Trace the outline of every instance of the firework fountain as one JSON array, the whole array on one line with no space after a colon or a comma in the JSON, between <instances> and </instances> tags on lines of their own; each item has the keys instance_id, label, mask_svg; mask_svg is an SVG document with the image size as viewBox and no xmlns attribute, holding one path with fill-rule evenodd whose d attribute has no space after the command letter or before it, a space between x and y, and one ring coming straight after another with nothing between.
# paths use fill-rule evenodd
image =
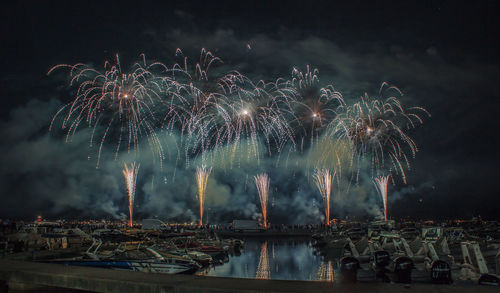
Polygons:
<instances>
[{"instance_id":1,"label":"firework fountain","mask_svg":"<svg viewBox=\"0 0 500 293\"><path fill-rule=\"evenodd\" d=\"M325 212L325 222L326 226L330 226L330 198L332 187L333 176L335 176L335 171L333 174L327 169L317 169L314 175L313 175L316 185L319 190L323 200Z\"/></svg>"},{"instance_id":2,"label":"firework fountain","mask_svg":"<svg viewBox=\"0 0 500 293\"><path fill-rule=\"evenodd\" d=\"M374 183L376 188L378 192L381 196L383 201L384 209L384 214L385 220L386 222L388 218L387 215L387 206L388 186L388 182L389 176L379 176L374 179Z\"/></svg>"},{"instance_id":3,"label":"firework fountain","mask_svg":"<svg viewBox=\"0 0 500 293\"><path fill-rule=\"evenodd\" d=\"M129 167L125 164L124 163L124 168L122 172L124 176L126 184L129 202L129 214L130 218L129 222L129 226L132 227L133 223L133 208L135 196L136 183L138 171L140 166L140 164L136 165L134 161Z\"/></svg>"},{"instance_id":4,"label":"firework fountain","mask_svg":"<svg viewBox=\"0 0 500 293\"><path fill-rule=\"evenodd\" d=\"M268 175L264 173L265 174L259 174L254 177L256 185L258 190L261 206L263 218L264 228L267 229L267 204L269 192L269 179Z\"/></svg>"},{"instance_id":5,"label":"firework fountain","mask_svg":"<svg viewBox=\"0 0 500 293\"><path fill-rule=\"evenodd\" d=\"M206 187L208 179L209 176L211 172L211 168L207 169L204 165L202 166L197 168L196 174L196 178L198 190L198 196L200 208L200 220L199 225L202 226L203 224L202 220L203 218L204 201L206 192Z\"/></svg>"}]
</instances>

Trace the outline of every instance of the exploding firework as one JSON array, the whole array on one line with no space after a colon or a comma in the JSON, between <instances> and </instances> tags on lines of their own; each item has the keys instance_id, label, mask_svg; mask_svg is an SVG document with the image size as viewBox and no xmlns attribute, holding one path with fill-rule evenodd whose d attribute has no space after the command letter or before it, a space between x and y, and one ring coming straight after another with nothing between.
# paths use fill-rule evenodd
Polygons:
<instances>
[{"instance_id":1,"label":"exploding firework","mask_svg":"<svg viewBox=\"0 0 500 293\"><path fill-rule=\"evenodd\" d=\"M389 176L380 176L376 178L375 177L374 182L375 186L378 192L381 196L383 201L384 209L384 214L385 220L386 222L388 218L387 213L387 206L388 186L388 182Z\"/></svg>"},{"instance_id":2,"label":"exploding firework","mask_svg":"<svg viewBox=\"0 0 500 293\"><path fill-rule=\"evenodd\" d=\"M114 136L117 142L116 146L115 159L124 141L128 152L132 146L135 150L138 145L141 135L145 134L148 138L155 154L161 157L163 153L161 145L155 131L155 117L154 108L161 99L161 91L165 88L160 85L160 81L153 72L154 67L164 67L158 63L147 65L144 55L142 61L135 64L130 73L123 73L118 55L117 54L115 63L105 62L103 72L83 64L69 65L63 64L53 67L48 74L59 68L69 68L70 86L76 88L76 93L71 102L60 108L53 118L50 126L50 130L56 117L63 112L67 112L62 122L62 128L67 129L66 142L73 136L82 122L92 129L90 140L90 147L98 134L96 130L100 125L105 128L100 136L97 163L98 167L104 141L110 136Z\"/></svg>"},{"instance_id":3,"label":"exploding firework","mask_svg":"<svg viewBox=\"0 0 500 293\"><path fill-rule=\"evenodd\" d=\"M133 223L133 208L135 196L136 184L137 176L140 165L139 163L137 166L135 162L128 167L125 163L124 168L122 172L125 178L126 185L129 203L129 226L132 227Z\"/></svg>"},{"instance_id":4,"label":"exploding firework","mask_svg":"<svg viewBox=\"0 0 500 293\"><path fill-rule=\"evenodd\" d=\"M316 185L319 190L322 197L325 211L325 222L326 226L330 226L330 198L332 187L333 176L335 176L335 171L332 177L330 170L326 169L317 169L314 175L313 175Z\"/></svg>"},{"instance_id":5,"label":"exploding firework","mask_svg":"<svg viewBox=\"0 0 500 293\"><path fill-rule=\"evenodd\" d=\"M208 179L209 176L211 172L211 168L208 168L208 169L204 166L200 167L198 167L196 173L196 178L198 190L198 196L200 208L200 220L199 225L202 226L203 224L203 220L202 222L203 216L204 202L206 191L206 187Z\"/></svg>"},{"instance_id":6,"label":"exploding firework","mask_svg":"<svg viewBox=\"0 0 500 293\"><path fill-rule=\"evenodd\" d=\"M223 63L222 59L214 55L209 51L202 49L198 63L190 65L179 48L175 54L183 59L168 70L165 84L174 84L177 91L169 91L170 95L166 99L165 104L169 106L163 119L165 129L172 130L177 129L182 139L182 147L188 164L190 157L201 154L203 161L208 150L215 152L228 145L232 146L229 156L232 163L235 152L242 147L240 143L251 144L252 148L243 147L251 154L258 158L259 152L258 145L261 138L265 141L270 154L272 149L279 151L287 141L294 139L282 110L278 101L287 95L286 89L277 89L275 84L260 81L255 84L246 76L235 70L224 73L217 69L217 65ZM220 160L223 154L219 153L216 160Z\"/></svg>"},{"instance_id":7,"label":"exploding firework","mask_svg":"<svg viewBox=\"0 0 500 293\"><path fill-rule=\"evenodd\" d=\"M372 173L375 169L381 169L388 160L392 163L389 169L394 170L396 174L400 173L403 180L406 184L406 177L402 161L404 161L408 169L410 168L408 156L405 149L408 147L413 158L418 150L415 143L405 132L406 129L415 128L418 124L422 124L423 120L415 112L421 112L429 115L427 111L420 107L413 107L405 110L399 100L396 96L392 96L384 100L378 99L370 99L366 94L359 102L349 107L335 119L330 126L332 133L336 134L339 139L346 139L351 142L358 162L365 158L369 160L372 168ZM390 87L386 90L392 90L401 96L401 92L396 87ZM381 88L380 92L387 88L385 82ZM388 155L389 160L385 159Z\"/></svg>"},{"instance_id":8,"label":"exploding firework","mask_svg":"<svg viewBox=\"0 0 500 293\"><path fill-rule=\"evenodd\" d=\"M263 218L264 228L267 229L267 204L269 192L269 179L268 175L264 173L265 174L259 174L254 177L256 185L258 190Z\"/></svg>"},{"instance_id":9,"label":"exploding firework","mask_svg":"<svg viewBox=\"0 0 500 293\"><path fill-rule=\"evenodd\" d=\"M267 248L268 244L266 240L262 245L261 247L261 251L258 265L256 275L256 279L270 279L270 278L269 258Z\"/></svg>"},{"instance_id":10,"label":"exploding firework","mask_svg":"<svg viewBox=\"0 0 500 293\"><path fill-rule=\"evenodd\" d=\"M295 67L292 72L292 77L291 86L294 99L289 99L293 113L293 117L290 122L291 125L294 130L296 135L300 136L300 147L302 152L304 148L304 140L310 139L310 145L314 144L321 134L321 130L326 126L337 116L337 112L342 111L345 105L343 98L340 92L336 91L332 85L328 85L324 87L319 86L318 69L311 70L307 65L307 70L304 74Z\"/></svg>"}]
</instances>

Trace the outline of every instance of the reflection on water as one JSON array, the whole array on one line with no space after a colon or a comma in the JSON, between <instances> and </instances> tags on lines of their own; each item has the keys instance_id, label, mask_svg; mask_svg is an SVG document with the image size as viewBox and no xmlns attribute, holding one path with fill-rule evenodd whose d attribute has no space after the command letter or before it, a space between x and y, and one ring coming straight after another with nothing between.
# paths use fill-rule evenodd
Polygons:
<instances>
[{"instance_id":1,"label":"reflection on water","mask_svg":"<svg viewBox=\"0 0 500 293\"><path fill-rule=\"evenodd\" d=\"M333 281L335 276L334 271L333 265L331 260L327 261L323 261L320 266L318 270L316 279L318 280L325 281Z\"/></svg>"},{"instance_id":2,"label":"reflection on water","mask_svg":"<svg viewBox=\"0 0 500 293\"><path fill-rule=\"evenodd\" d=\"M259 262L255 279L270 279L270 275L269 260L267 249L268 242L266 241L262 244L261 248Z\"/></svg>"},{"instance_id":3,"label":"reflection on water","mask_svg":"<svg viewBox=\"0 0 500 293\"><path fill-rule=\"evenodd\" d=\"M219 266L211 267L199 274L215 276L266 279L299 280L317 280L332 281L335 275L333 265L331 261L322 262L320 255L315 255L309 239L289 238L283 238L279 239L245 239L245 246L240 255L231 255L228 263Z\"/></svg>"}]
</instances>

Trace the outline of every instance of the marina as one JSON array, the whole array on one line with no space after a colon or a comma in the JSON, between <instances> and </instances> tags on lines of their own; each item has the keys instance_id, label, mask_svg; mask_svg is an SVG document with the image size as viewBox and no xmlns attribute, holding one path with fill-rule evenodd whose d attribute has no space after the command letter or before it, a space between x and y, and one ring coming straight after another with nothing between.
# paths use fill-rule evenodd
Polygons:
<instances>
[{"instance_id":1,"label":"marina","mask_svg":"<svg viewBox=\"0 0 500 293\"><path fill-rule=\"evenodd\" d=\"M172 275L182 274L209 277L326 282L336 284L373 283L408 284L438 284L444 286L499 286L500 252L500 230L497 222L466 221L442 223L397 223L393 221L380 221L363 223L343 221L332 225L327 229L321 226L289 226L289 236L284 236L285 231L272 231L272 225L268 230L245 232L250 236L239 238L225 238L218 236L233 233L245 233L215 226L205 229L185 224L163 225L158 229L143 229L139 223L133 229L109 223L112 228L81 224L77 228L68 223L43 222L24 226L17 231L3 231L3 260L28 261L41 264L56 264L62 267L78 267ZM153 221L144 220L144 228L154 228Z\"/></svg>"}]
</instances>

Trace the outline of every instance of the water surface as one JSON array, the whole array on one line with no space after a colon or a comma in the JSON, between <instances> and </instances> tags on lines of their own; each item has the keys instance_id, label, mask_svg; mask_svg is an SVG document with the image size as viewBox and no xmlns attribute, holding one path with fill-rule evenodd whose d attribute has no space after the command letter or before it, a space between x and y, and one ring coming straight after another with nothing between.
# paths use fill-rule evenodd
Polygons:
<instances>
[{"instance_id":1,"label":"water surface","mask_svg":"<svg viewBox=\"0 0 500 293\"><path fill-rule=\"evenodd\" d=\"M291 280L333 280L333 271L331 262L323 262L320 256L315 253L311 243L310 239L292 238L266 239L261 239L249 238L245 239L245 246L240 255L230 255L229 262L219 266L211 267L199 273L201 274L211 276L246 278L270 279Z\"/></svg>"}]
</instances>

